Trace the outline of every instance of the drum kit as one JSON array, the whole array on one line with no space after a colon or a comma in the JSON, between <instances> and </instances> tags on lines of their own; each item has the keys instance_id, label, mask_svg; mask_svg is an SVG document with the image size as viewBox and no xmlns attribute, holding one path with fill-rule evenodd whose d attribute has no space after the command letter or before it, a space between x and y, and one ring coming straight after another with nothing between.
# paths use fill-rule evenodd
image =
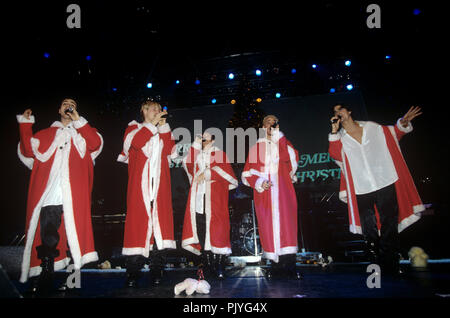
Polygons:
<instances>
[{"instance_id":1,"label":"drum kit","mask_svg":"<svg viewBox=\"0 0 450 318\"><path fill-rule=\"evenodd\" d=\"M232 230L234 227L234 231L232 231L232 236L233 254L243 256L258 256L262 255L262 250L259 237L258 229L254 212L254 208L251 212L246 212L242 214L236 223L232 225Z\"/></svg>"}]
</instances>

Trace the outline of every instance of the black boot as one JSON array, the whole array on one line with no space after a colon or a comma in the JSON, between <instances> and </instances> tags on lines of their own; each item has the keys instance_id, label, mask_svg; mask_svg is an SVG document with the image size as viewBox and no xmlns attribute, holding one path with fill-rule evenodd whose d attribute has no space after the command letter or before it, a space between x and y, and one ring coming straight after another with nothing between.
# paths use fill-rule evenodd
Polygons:
<instances>
[{"instance_id":1,"label":"black boot","mask_svg":"<svg viewBox=\"0 0 450 318\"><path fill-rule=\"evenodd\" d=\"M126 280L125 287L130 288L136 288L137 286L137 282L141 275L141 270L144 263L144 257L140 255L133 255L127 257L127 261L126 268L127 266L126 275Z\"/></svg>"},{"instance_id":2,"label":"black boot","mask_svg":"<svg viewBox=\"0 0 450 318\"><path fill-rule=\"evenodd\" d=\"M268 279L273 279L274 277L278 277L282 273L280 261L278 263L272 260L271 261L270 266L264 270L264 276Z\"/></svg>"},{"instance_id":3,"label":"black boot","mask_svg":"<svg viewBox=\"0 0 450 318\"><path fill-rule=\"evenodd\" d=\"M38 285L37 290L38 294L44 295L48 295L52 292L54 288L53 283L54 285L54 259L50 257L43 257L41 265L42 271L38 279Z\"/></svg>"},{"instance_id":4,"label":"black boot","mask_svg":"<svg viewBox=\"0 0 450 318\"><path fill-rule=\"evenodd\" d=\"M203 265L202 268L203 274L207 279L212 277L213 275L214 277L215 258L215 254L214 254L210 251L203 251L202 264Z\"/></svg>"},{"instance_id":5,"label":"black boot","mask_svg":"<svg viewBox=\"0 0 450 318\"><path fill-rule=\"evenodd\" d=\"M163 267L159 266L154 266L150 268L150 279L152 284L157 285L161 284L164 275L164 271Z\"/></svg>"},{"instance_id":6,"label":"black boot","mask_svg":"<svg viewBox=\"0 0 450 318\"><path fill-rule=\"evenodd\" d=\"M225 278L224 273L225 257L227 256L219 254L215 254L216 262L216 277L219 279L223 279Z\"/></svg>"},{"instance_id":7,"label":"black boot","mask_svg":"<svg viewBox=\"0 0 450 318\"><path fill-rule=\"evenodd\" d=\"M288 278L295 279L299 280L303 278L303 277L299 269L296 265L296 254L286 254L288 255L284 255L280 256L280 263L282 264L284 276Z\"/></svg>"},{"instance_id":8,"label":"black boot","mask_svg":"<svg viewBox=\"0 0 450 318\"><path fill-rule=\"evenodd\" d=\"M150 283L154 285L158 285L162 282L164 275L165 259L164 254L164 250L156 250L151 253L150 260Z\"/></svg>"}]
</instances>

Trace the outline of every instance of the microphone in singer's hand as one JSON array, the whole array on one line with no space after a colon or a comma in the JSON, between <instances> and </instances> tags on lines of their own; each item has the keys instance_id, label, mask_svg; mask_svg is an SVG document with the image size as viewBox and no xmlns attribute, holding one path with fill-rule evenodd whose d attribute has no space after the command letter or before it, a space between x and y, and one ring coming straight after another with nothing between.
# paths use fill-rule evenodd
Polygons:
<instances>
[{"instance_id":1,"label":"microphone in singer's hand","mask_svg":"<svg viewBox=\"0 0 450 318\"><path fill-rule=\"evenodd\" d=\"M69 107L64 111L66 114L69 113L73 113L74 109L71 105L70 107Z\"/></svg>"},{"instance_id":2,"label":"microphone in singer's hand","mask_svg":"<svg viewBox=\"0 0 450 318\"><path fill-rule=\"evenodd\" d=\"M339 117L332 120L332 122L333 124L337 122L339 122L337 121L341 119L341 116L338 115L337 117Z\"/></svg>"},{"instance_id":3,"label":"microphone in singer's hand","mask_svg":"<svg viewBox=\"0 0 450 318\"><path fill-rule=\"evenodd\" d=\"M279 125L279 122L278 121L274 123L274 124L270 127L274 129L278 126L276 125Z\"/></svg>"}]
</instances>

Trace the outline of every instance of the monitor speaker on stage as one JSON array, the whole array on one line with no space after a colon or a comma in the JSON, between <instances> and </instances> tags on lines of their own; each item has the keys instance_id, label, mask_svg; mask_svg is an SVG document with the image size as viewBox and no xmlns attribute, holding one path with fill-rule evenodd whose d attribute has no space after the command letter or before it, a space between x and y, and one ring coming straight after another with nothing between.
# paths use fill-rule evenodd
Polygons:
<instances>
[{"instance_id":1,"label":"monitor speaker on stage","mask_svg":"<svg viewBox=\"0 0 450 318\"><path fill-rule=\"evenodd\" d=\"M10 280L6 272L0 264L0 298L23 298L14 285Z\"/></svg>"}]
</instances>

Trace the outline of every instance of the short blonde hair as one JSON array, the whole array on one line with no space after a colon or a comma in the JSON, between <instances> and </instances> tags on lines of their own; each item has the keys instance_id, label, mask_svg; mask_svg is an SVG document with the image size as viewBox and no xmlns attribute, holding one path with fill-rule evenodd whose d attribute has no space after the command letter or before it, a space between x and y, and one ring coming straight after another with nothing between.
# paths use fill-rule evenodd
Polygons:
<instances>
[{"instance_id":1,"label":"short blonde hair","mask_svg":"<svg viewBox=\"0 0 450 318\"><path fill-rule=\"evenodd\" d=\"M157 102L151 100L147 100L147 101L142 102L140 112L142 119L144 119L143 110L145 108L149 108L154 106L158 107L161 112L162 108L161 105Z\"/></svg>"},{"instance_id":2,"label":"short blonde hair","mask_svg":"<svg viewBox=\"0 0 450 318\"><path fill-rule=\"evenodd\" d=\"M275 121L278 121L278 118L274 115L268 115L263 118L262 126L264 126L266 124L267 120L271 118L275 119Z\"/></svg>"}]
</instances>

